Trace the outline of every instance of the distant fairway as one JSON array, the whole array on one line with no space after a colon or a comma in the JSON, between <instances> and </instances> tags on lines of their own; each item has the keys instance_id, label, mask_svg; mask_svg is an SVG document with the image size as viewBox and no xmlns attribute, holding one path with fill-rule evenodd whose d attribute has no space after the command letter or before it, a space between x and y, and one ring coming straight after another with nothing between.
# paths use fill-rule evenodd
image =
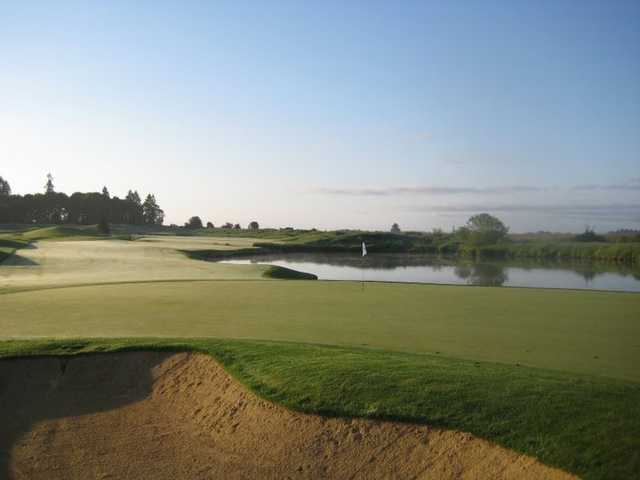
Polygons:
<instances>
[{"instance_id":1,"label":"distant fairway","mask_svg":"<svg viewBox=\"0 0 640 480\"><path fill-rule=\"evenodd\" d=\"M60 239L36 242L31 248L21 249L12 257L3 262L0 268L0 293L5 289L42 288L56 286L131 281L201 279L260 279L267 267L260 265L233 266L224 264L191 260L176 250L186 250L207 248L219 250L249 248L256 239L248 238L184 237L157 236L141 238L135 241L113 240Z\"/></svg>"},{"instance_id":2,"label":"distant fairway","mask_svg":"<svg viewBox=\"0 0 640 480\"><path fill-rule=\"evenodd\" d=\"M350 282L246 281L222 281L207 281L141 283L50 289L0 295L0 331L3 337L119 337L142 336L254 338L328 344L366 346L413 352L438 352L446 356L520 364L574 372L589 373L639 381L640 295L616 293L424 285L368 284L363 293L359 284Z\"/></svg>"}]
</instances>

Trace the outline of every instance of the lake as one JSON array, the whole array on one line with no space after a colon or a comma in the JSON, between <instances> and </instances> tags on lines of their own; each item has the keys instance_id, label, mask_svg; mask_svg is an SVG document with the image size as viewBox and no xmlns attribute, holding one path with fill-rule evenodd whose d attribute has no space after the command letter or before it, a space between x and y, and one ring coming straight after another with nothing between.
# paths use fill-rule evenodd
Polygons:
<instances>
[{"instance_id":1,"label":"lake","mask_svg":"<svg viewBox=\"0 0 640 480\"><path fill-rule=\"evenodd\" d=\"M248 264L255 263L276 265L315 274L322 280L339 280L409 282L447 284L549 288L559 288L640 292L640 271L622 265L582 262L538 261L470 261L445 258L429 255L393 254L371 254L365 257L354 254L295 253L291 254L259 255L252 257L225 260L224 263Z\"/></svg>"}]
</instances>

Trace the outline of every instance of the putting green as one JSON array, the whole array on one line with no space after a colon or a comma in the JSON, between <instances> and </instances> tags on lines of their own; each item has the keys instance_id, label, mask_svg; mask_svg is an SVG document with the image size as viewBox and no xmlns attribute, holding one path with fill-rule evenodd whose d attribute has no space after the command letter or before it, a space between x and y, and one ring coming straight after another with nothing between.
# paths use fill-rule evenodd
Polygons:
<instances>
[{"instance_id":1,"label":"putting green","mask_svg":"<svg viewBox=\"0 0 640 480\"><path fill-rule=\"evenodd\" d=\"M363 293L359 284L351 282L255 281L219 281L157 282L59 288L0 295L0 337L117 337L148 336L253 338L342 345L360 345L400 351L440 353L445 356L519 364L640 381L640 315L640 295L619 293L424 285L368 284Z\"/></svg>"}]
</instances>

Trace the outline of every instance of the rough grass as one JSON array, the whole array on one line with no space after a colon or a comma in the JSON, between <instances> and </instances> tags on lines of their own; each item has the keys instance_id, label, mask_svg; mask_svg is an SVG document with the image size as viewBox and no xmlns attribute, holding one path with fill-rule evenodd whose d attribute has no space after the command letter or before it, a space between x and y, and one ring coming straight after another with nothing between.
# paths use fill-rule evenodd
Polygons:
<instances>
[{"instance_id":1,"label":"rough grass","mask_svg":"<svg viewBox=\"0 0 640 480\"><path fill-rule=\"evenodd\" d=\"M565 260L569 259L607 261L629 264L640 265L640 243L571 242L566 241L550 242L511 243L466 249L466 254L487 258L527 258L544 259Z\"/></svg>"},{"instance_id":2,"label":"rough grass","mask_svg":"<svg viewBox=\"0 0 640 480\"><path fill-rule=\"evenodd\" d=\"M74 339L0 342L0 356L53 354L60 355L140 349L195 350L213 355L236 377L259 395L297 410L331 416L356 416L416 422L470 432L589 479L614 479L637 478L640 473L640 384L589 376L531 368L445 358L435 355L420 355L361 349L285 343L212 339L116 339L90 340Z\"/></svg>"},{"instance_id":3,"label":"rough grass","mask_svg":"<svg viewBox=\"0 0 640 480\"><path fill-rule=\"evenodd\" d=\"M84 239L102 236L98 231L96 225L86 226L75 226L54 226L34 229L20 234L20 238L27 241L56 240Z\"/></svg>"},{"instance_id":4,"label":"rough grass","mask_svg":"<svg viewBox=\"0 0 640 480\"><path fill-rule=\"evenodd\" d=\"M359 346L363 345L408 352L436 352L453 357L526 365L558 370L607 376L639 381L640 295L623 293L429 285L367 284L364 289L356 282L246 280L220 281L151 282L50 289L0 295L0 337L119 337L142 336L250 338Z\"/></svg>"}]
</instances>

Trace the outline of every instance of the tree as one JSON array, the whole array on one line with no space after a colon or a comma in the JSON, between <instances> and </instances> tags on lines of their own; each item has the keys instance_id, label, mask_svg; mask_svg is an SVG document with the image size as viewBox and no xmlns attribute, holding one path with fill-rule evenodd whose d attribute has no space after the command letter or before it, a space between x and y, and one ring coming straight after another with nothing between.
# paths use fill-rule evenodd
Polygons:
<instances>
[{"instance_id":1,"label":"tree","mask_svg":"<svg viewBox=\"0 0 640 480\"><path fill-rule=\"evenodd\" d=\"M236 230L241 230L241 227L239 223L236 223L233 228Z\"/></svg>"},{"instance_id":2,"label":"tree","mask_svg":"<svg viewBox=\"0 0 640 480\"><path fill-rule=\"evenodd\" d=\"M399 223L393 223L393 224L390 230L392 233L396 233L397 234L401 232L401 230L398 224Z\"/></svg>"},{"instance_id":3,"label":"tree","mask_svg":"<svg viewBox=\"0 0 640 480\"><path fill-rule=\"evenodd\" d=\"M597 234L593 228L589 226L585 226L585 231L581 234L575 236L574 239L575 241L584 242L606 242L606 237Z\"/></svg>"},{"instance_id":4,"label":"tree","mask_svg":"<svg viewBox=\"0 0 640 480\"><path fill-rule=\"evenodd\" d=\"M164 212L157 203L154 195L148 194L142 206L142 214L144 221L144 223L152 225L162 225L164 218Z\"/></svg>"},{"instance_id":5,"label":"tree","mask_svg":"<svg viewBox=\"0 0 640 480\"><path fill-rule=\"evenodd\" d=\"M4 179L0 175L0 197L9 197L11 194L11 188L9 182Z\"/></svg>"},{"instance_id":6,"label":"tree","mask_svg":"<svg viewBox=\"0 0 640 480\"><path fill-rule=\"evenodd\" d=\"M47 173L47 181L45 185L45 192L46 194L50 194L55 193L55 191L53 181L53 177L51 173Z\"/></svg>"},{"instance_id":7,"label":"tree","mask_svg":"<svg viewBox=\"0 0 640 480\"><path fill-rule=\"evenodd\" d=\"M198 216L192 216L185 225L186 228L193 229L198 229L203 228L203 224L201 218Z\"/></svg>"},{"instance_id":8,"label":"tree","mask_svg":"<svg viewBox=\"0 0 640 480\"><path fill-rule=\"evenodd\" d=\"M229 222L227 222L221 227L224 229L231 229L233 228L233 224Z\"/></svg>"},{"instance_id":9,"label":"tree","mask_svg":"<svg viewBox=\"0 0 640 480\"><path fill-rule=\"evenodd\" d=\"M208 221L206 225L206 228L209 229L213 229L214 227L213 223L209 221Z\"/></svg>"},{"instance_id":10,"label":"tree","mask_svg":"<svg viewBox=\"0 0 640 480\"><path fill-rule=\"evenodd\" d=\"M251 230L259 230L259 225L257 221L253 221L249 223L248 228Z\"/></svg>"},{"instance_id":11,"label":"tree","mask_svg":"<svg viewBox=\"0 0 640 480\"><path fill-rule=\"evenodd\" d=\"M125 199L137 205L141 205L141 199L137 191L135 191L129 190Z\"/></svg>"},{"instance_id":12,"label":"tree","mask_svg":"<svg viewBox=\"0 0 640 480\"><path fill-rule=\"evenodd\" d=\"M144 219L143 210L140 197L137 191L133 191L129 190L125 199L127 203L125 210L125 214L124 223L131 224L139 224L144 223Z\"/></svg>"},{"instance_id":13,"label":"tree","mask_svg":"<svg viewBox=\"0 0 640 480\"><path fill-rule=\"evenodd\" d=\"M102 190L102 194L106 199L110 198L110 194L106 186L104 186Z\"/></svg>"},{"instance_id":14,"label":"tree","mask_svg":"<svg viewBox=\"0 0 640 480\"><path fill-rule=\"evenodd\" d=\"M111 231L106 215L103 215L100 220L100 221L97 226L97 228L98 232L105 235L110 235Z\"/></svg>"},{"instance_id":15,"label":"tree","mask_svg":"<svg viewBox=\"0 0 640 480\"><path fill-rule=\"evenodd\" d=\"M486 213L482 213L469 218L466 225L466 235L469 242L478 245L483 245L494 244L505 238L508 232L508 227L505 226L502 221L497 218Z\"/></svg>"}]
</instances>

